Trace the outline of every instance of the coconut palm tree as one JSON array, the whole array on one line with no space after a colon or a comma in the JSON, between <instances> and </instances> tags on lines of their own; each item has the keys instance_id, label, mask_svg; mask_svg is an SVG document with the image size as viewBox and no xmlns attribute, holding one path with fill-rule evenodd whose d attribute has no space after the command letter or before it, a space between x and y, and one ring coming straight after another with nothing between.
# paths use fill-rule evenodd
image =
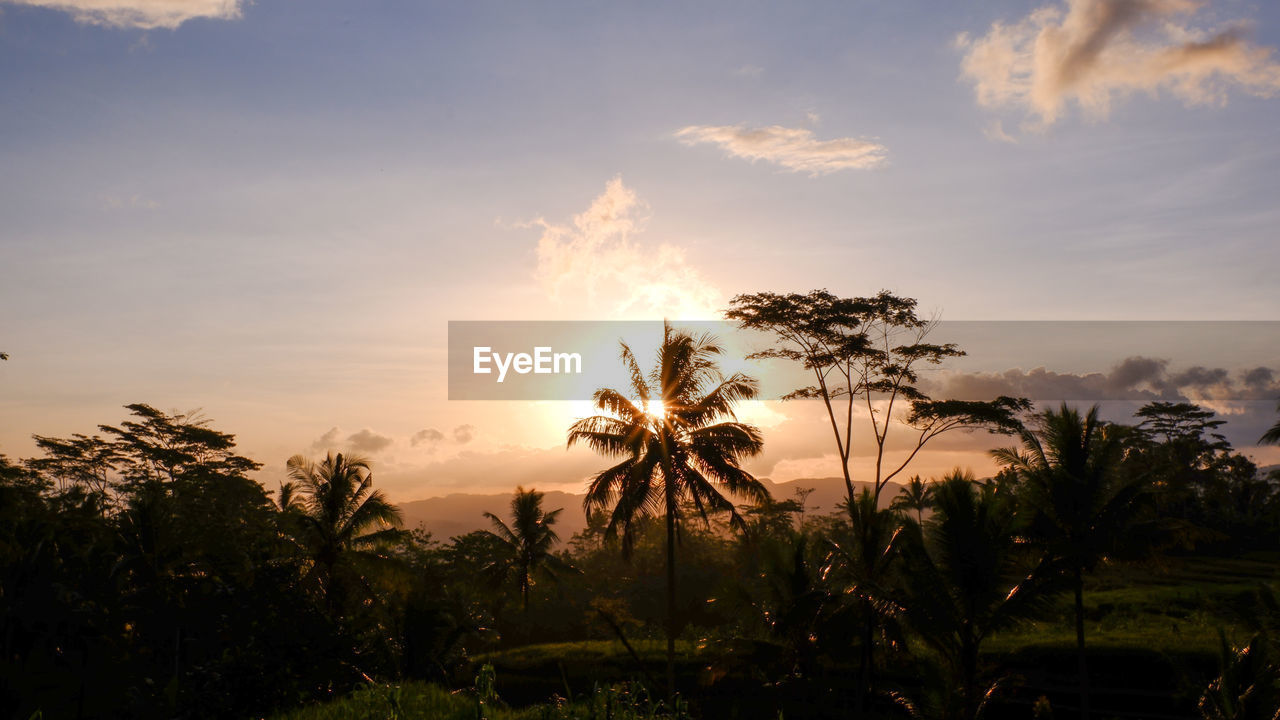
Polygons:
<instances>
[{"instance_id":1,"label":"coconut palm tree","mask_svg":"<svg viewBox=\"0 0 1280 720\"><path fill-rule=\"evenodd\" d=\"M724 351L711 335L693 336L665 325L654 368L647 375L641 369L629 345L621 342L621 359L630 376L630 393L604 387L594 393L595 406L604 413L576 421L568 431L568 446L582 443L603 455L622 460L593 477L583 504L587 512L611 508L606 535L621 538L623 554L630 555L638 519L663 514L666 528L666 587L667 681L669 698L675 695L674 665L676 628L676 539L689 511L707 523L709 512L727 515L732 526L743 530L745 523L723 491L760 503L770 498L767 489L740 466L741 459L758 454L763 446L758 429L736 421L734 405L757 395L756 380L740 373L724 378L715 360Z\"/></svg>"},{"instance_id":2,"label":"coconut palm tree","mask_svg":"<svg viewBox=\"0 0 1280 720\"><path fill-rule=\"evenodd\" d=\"M523 611L527 611L529 606L529 592L534 571L548 562L555 563L550 550L559 539L557 534L552 528L563 509L546 512L542 509L543 493L518 487L510 503L512 521L510 526L497 516L487 512L483 514L493 523L494 530L488 533L506 549L507 557L501 569L504 575L514 574L519 584Z\"/></svg>"},{"instance_id":3,"label":"coconut palm tree","mask_svg":"<svg viewBox=\"0 0 1280 720\"><path fill-rule=\"evenodd\" d=\"M283 513L288 513L294 511L302 511L304 508L304 503L299 493L299 485L295 482L289 481L280 483L277 501L277 509Z\"/></svg>"},{"instance_id":4,"label":"coconut palm tree","mask_svg":"<svg viewBox=\"0 0 1280 720\"><path fill-rule=\"evenodd\" d=\"M847 507L849 523L840 525L827 541L828 552L823 570L823 578L840 589L847 600L847 605L859 619L859 666L856 690L856 715L862 715L877 698L874 674L876 636L887 640L890 647L901 639L900 616L903 607L894 600L892 590L896 585L904 536L903 520L895 511L879 508L876 496L869 488L864 488Z\"/></svg>"},{"instance_id":5,"label":"coconut palm tree","mask_svg":"<svg viewBox=\"0 0 1280 720\"><path fill-rule=\"evenodd\" d=\"M909 539L905 544L907 597L903 604L908 618L923 640L943 657L950 682L943 695L956 703L944 714L964 720L977 718L988 695L990 677L985 682L979 664L980 645L991 634L1029 615L1044 600L1049 578L1041 572L1025 572L1025 556L1018 543L1019 528L1012 499L998 492L996 486L976 483L971 474L957 470L932 486L933 514L923 527L908 522Z\"/></svg>"},{"instance_id":6,"label":"coconut palm tree","mask_svg":"<svg viewBox=\"0 0 1280 720\"><path fill-rule=\"evenodd\" d=\"M389 502L381 490L372 490L373 479L367 459L338 453L328 455L318 464L299 454L287 461L287 473L302 495L299 523L299 539L313 561L313 567L323 588L326 601L331 611L335 609L337 597L336 588L340 571L354 563L372 556L371 548L378 543L396 536L402 521L400 509Z\"/></svg>"},{"instance_id":7,"label":"coconut palm tree","mask_svg":"<svg viewBox=\"0 0 1280 720\"><path fill-rule=\"evenodd\" d=\"M903 487L901 493L891 501L891 509L901 512L915 512L917 524L923 524L923 511L930 508L932 504L933 487L918 475L914 475Z\"/></svg>"},{"instance_id":8,"label":"coconut palm tree","mask_svg":"<svg viewBox=\"0 0 1280 720\"><path fill-rule=\"evenodd\" d=\"M1280 444L1280 421L1276 421L1278 422L1264 434L1260 439L1260 443ZM1280 403L1277 406L1277 411L1280 412Z\"/></svg>"},{"instance_id":9,"label":"coconut palm tree","mask_svg":"<svg viewBox=\"0 0 1280 720\"><path fill-rule=\"evenodd\" d=\"M1011 448L992 451L996 460L1016 473L1019 480L1018 494L1030 518L1027 536L1040 547L1046 559L1058 565L1068 575L1074 589L1076 631L1081 694L1081 718L1088 718L1089 694L1084 625L1083 576L1119 548L1132 529L1138 510L1146 496L1144 485L1120 472L1124 451L1123 428L1100 422L1096 404L1084 416L1064 403L1057 411L1049 410L1039 415L1033 425L1020 431L1021 449Z\"/></svg>"}]
</instances>

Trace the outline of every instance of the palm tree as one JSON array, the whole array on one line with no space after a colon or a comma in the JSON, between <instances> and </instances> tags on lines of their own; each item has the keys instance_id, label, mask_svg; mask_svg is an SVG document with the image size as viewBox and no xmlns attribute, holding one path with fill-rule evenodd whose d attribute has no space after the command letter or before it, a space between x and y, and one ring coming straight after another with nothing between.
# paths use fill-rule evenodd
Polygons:
<instances>
[{"instance_id":1,"label":"palm tree","mask_svg":"<svg viewBox=\"0 0 1280 720\"><path fill-rule=\"evenodd\" d=\"M1037 417L1036 427L1020 430L1021 450L1010 448L992 451L997 461L1014 471L1021 482L1017 492L1030 515L1029 538L1042 548L1046 560L1060 565L1074 585L1076 631L1081 694L1081 717L1088 718L1089 692L1085 640L1083 600L1083 576L1117 549L1132 529L1139 503L1145 498L1145 488L1134 479L1119 472L1125 450L1120 427L1100 422L1096 404L1085 416L1063 403L1058 411L1046 411Z\"/></svg>"},{"instance_id":2,"label":"palm tree","mask_svg":"<svg viewBox=\"0 0 1280 720\"><path fill-rule=\"evenodd\" d=\"M875 645L878 629L880 637L889 637L891 645L899 639L900 629L897 621L902 609L892 596L904 537L902 520L896 512L879 508L876 496L869 488L864 488L847 507L849 523L841 527L828 542L829 550L822 576L832 584L842 589L860 621L860 655L855 714L863 715L875 698L874 679Z\"/></svg>"},{"instance_id":3,"label":"palm tree","mask_svg":"<svg viewBox=\"0 0 1280 720\"><path fill-rule=\"evenodd\" d=\"M305 506L303 501L299 494L299 487L296 482L290 481L288 482L281 482L277 502L277 509L283 513L288 513L294 511L303 511Z\"/></svg>"},{"instance_id":4,"label":"palm tree","mask_svg":"<svg viewBox=\"0 0 1280 720\"><path fill-rule=\"evenodd\" d=\"M493 523L494 531L488 533L505 547L509 555L503 567L504 574L514 573L518 581L521 595L522 609L527 612L529 604L529 592L534 571L549 561L555 562L550 548L560 539L552 527L562 509L545 512L542 507L543 493L518 487L510 503L512 524L508 526L502 519L491 513L483 513Z\"/></svg>"},{"instance_id":5,"label":"palm tree","mask_svg":"<svg viewBox=\"0 0 1280 720\"><path fill-rule=\"evenodd\" d=\"M1264 434L1260 439L1260 443L1280 444L1280 421L1276 421L1278 422ZM1277 412L1280 412L1280 403L1277 406Z\"/></svg>"},{"instance_id":6,"label":"palm tree","mask_svg":"<svg viewBox=\"0 0 1280 720\"><path fill-rule=\"evenodd\" d=\"M568 446L582 443L607 457L622 458L621 462L593 476L583 505L587 512L612 507L605 535L621 538L624 555L631 554L636 520L660 514L666 517L666 587L667 681L669 698L675 698L674 668L676 625L676 543L686 507L707 523L710 512L727 514L733 527L744 529L744 521L721 489L755 502L767 501L770 495L763 485L739 466L741 459L758 454L763 445L757 428L735 421L734 404L757 396L756 380L737 372L725 379L715 361L724 350L706 333L696 338L664 324L664 335L653 369L645 376L628 344L621 342L621 358L630 375L630 394L602 387L593 394L596 407L605 413L576 421L568 431Z\"/></svg>"},{"instance_id":7,"label":"palm tree","mask_svg":"<svg viewBox=\"0 0 1280 720\"><path fill-rule=\"evenodd\" d=\"M901 512L915 511L917 524L923 524L923 511L930 508L932 504L933 487L918 475L914 475L903 487L901 493L891 501L891 509Z\"/></svg>"},{"instance_id":8,"label":"palm tree","mask_svg":"<svg viewBox=\"0 0 1280 720\"><path fill-rule=\"evenodd\" d=\"M1009 626L1032 612L1043 598L1047 579L1042 572L1023 573L1023 554L1019 549L1017 520L1012 499L998 492L995 484L979 485L969 473L956 470L932 487L934 513L924 526L909 525L910 541L906 543L906 614L924 641L944 658L951 682L944 695L959 702L948 715L965 720L977 718L989 693L978 664L981 643L993 632Z\"/></svg>"},{"instance_id":9,"label":"palm tree","mask_svg":"<svg viewBox=\"0 0 1280 720\"><path fill-rule=\"evenodd\" d=\"M373 479L368 460L339 453L328 454L322 462L316 463L298 454L287 461L288 474L303 496L301 503L302 512L299 524L300 539L310 554L331 612L335 607L338 571L354 562L373 556L369 549L379 542L396 536L402 521L400 509L389 502L381 490L372 490Z\"/></svg>"}]
</instances>

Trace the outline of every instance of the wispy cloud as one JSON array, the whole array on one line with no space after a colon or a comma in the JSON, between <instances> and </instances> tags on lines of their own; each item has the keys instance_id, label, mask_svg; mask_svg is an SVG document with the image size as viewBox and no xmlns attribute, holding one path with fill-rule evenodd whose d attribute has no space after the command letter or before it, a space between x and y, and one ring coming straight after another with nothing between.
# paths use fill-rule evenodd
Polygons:
<instances>
[{"instance_id":1,"label":"wispy cloud","mask_svg":"<svg viewBox=\"0 0 1280 720\"><path fill-rule=\"evenodd\" d=\"M199 18L231 20L240 18L242 13L242 0L0 0L5 3L48 8L69 13L77 22L120 28L163 29L174 29L186 21Z\"/></svg>"},{"instance_id":2,"label":"wispy cloud","mask_svg":"<svg viewBox=\"0 0 1280 720\"><path fill-rule=\"evenodd\" d=\"M1189 105L1224 104L1231 88L1264 98L1280 91L1280 66L1272 58L1273 49L1249 42L1244 23L1209 28L1199 23L1205 3L1194 0L1067 0L1066 4L1045 5L1014 24L994 23L986 34L976 39L961 33L956 43L964 52L961 74L974 85L978 103L986 107L1021 109L1041 127L1056 123L1069 103L1074 102L1092 119L1105 118L1115 100L1136 92L1169 93Z\"/></svg>"},{"instance_id":3,"label":"wispy cloud","mask_svg":"<svg viewBox=\"0 0 1280 720\"><path fill-rule=\"evenodd\" d=\"M806 172L814 177L851 169L869 169L881 166L886 162L887 148L875 141L848 137L823 140L816 139L810 129L775 126L754 128L739 125L735 126L688 126L676 132L675 137L685 145L716 144L730 155L754 161L761 160L777 164L796 172Z\"/></svg>"},{"instance_id":4,"label":"wispy cloud","mask_svg":"<svg viewBox=\"0 0 1280 720\"><path fill-rule=\"evenodd\" d=\"M573 217L570 224L553 224L541 218L530 223L543 229L538 245L536 275L554 299L590 309L609 304L614 312L637 312L674 319L708 319L716 316L724 298L701 274L687 263L680 248L670 244L650 242L644 235L648 207L617 177L608 182L603 193L594 200L586 211Z\"/></svg>"}]
</instances>

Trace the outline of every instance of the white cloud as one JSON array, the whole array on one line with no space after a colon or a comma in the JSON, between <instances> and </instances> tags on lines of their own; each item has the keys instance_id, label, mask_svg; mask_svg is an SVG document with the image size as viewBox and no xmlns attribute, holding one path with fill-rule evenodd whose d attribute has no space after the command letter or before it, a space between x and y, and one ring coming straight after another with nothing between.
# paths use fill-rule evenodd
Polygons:
<instances>
[{"instance_id":1,"label":"white cloud","mask_svg":"<svg viewBox=\"0 0 1280 720\"><path fill-rule=\"evenodd\" d=\"M240 19L242 12L242 0L0 0L11 4L41 7L62 11L69 14L78 22L112 27L127 28L155 29L159 28L174 29L186 21L199 18L226 20Z\"/></svg>"},{"instance_id":2,"label":"white cloud","mask_svg":"<svg viewBox=\"0 0 1280 720\"><path fill-rule=\"evenodd\" d=\"M682 250L670 244L648 242L643 239L647 208L632 189L625 186L620 178L613 178L585 212L575 216L569 225L556 225L540 219L531 223L544 229L538 244L536 275L553 298L589 310L599 318L601 311L613 316L623 313L636 313L673 319L708 319L716 317L724 296L686 262Z\"/></svg>"},{"instance_id":3,"label":"white cloud","mask_svg":"<svg viewBox=\"0 0 1280 720\"><path fill-rule=\"evenodd\" d=\"M775 126L754 128L738 126L688 126L676 132L674 136L687 146L708 143L718 145L730 155L754 161L763 160L777 164L796 172L806 172L815 177L849 169L871 169L885 164L887 148L874 141L847 137L828 140L817 140L810 129Z\"/></svg>"},{"instance_id":4,"label":"white cloud","mask_svg":"<svg viewBox=\"0 0 1280 720\"><path fill-rule=\"evenodd\" d=\"M994 23L986 34L976 39L964 32L955 41L963 51L962 76L973 83L978 103L984 107L1021 109L1043 127L1055 123L1072 101L1093 119L1106 117L1113 102L1135 92L1169 93L1188 105L1225 104L1230 88L1266 98L1280 91L1280 66L1272 58L1272 48L1252 44L1245 36L1244 24L1210 28L1196 24L1206 3L1195 0L1066 0L1066 5L1053 4L1039 8L1015 24Z\"/></svg>"}]
</instances>

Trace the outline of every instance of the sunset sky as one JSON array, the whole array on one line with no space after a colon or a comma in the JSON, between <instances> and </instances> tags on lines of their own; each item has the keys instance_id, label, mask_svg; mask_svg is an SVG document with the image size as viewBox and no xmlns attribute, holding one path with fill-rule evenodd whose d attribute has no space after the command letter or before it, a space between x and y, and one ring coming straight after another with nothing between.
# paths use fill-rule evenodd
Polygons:
<instances>
[{"instance_id":1,"label":"sunset sky","mask_svg":"<svg viewBox=\"0 0 1280 720\"><path fill-rule=\"evenodd\" d=\"M1222 0L986 2L408 3L256 0L0 0L0 351L0 454L31 456L31 434L67 435L121 420L130 401L178 411L199 407L266 467L258 478L273 489L290 454L354 448L373 457L378 482L400 501L459 491L504 492L518 483L572 489L603 461L562 445L581 403L448 401L445 345L448 320L716 319L734 293L826 289L847 296L889 289L950 320L1277 320L1280 256L1280 3ZM1271 344L1210 376L1186 372L1205 360L1152 350L1165 365L1136 381L1172 396L1208 401L1226 385L1250 393L1240 416L1239 446L1275 419L1280 348ZM765 403L744 411L765 429L766 453L751 469L779 480L836 472L817 406ZM1044 357L984 369L1020 378L1036 368L1114 378L1128 348L1085 368L1047 345ZM925 475L961 462L988 471L971 440L954 439L920 464ZM1275 448L1254 451L1260 462L1280 462Z\"/></svg>"}]
</instances>

